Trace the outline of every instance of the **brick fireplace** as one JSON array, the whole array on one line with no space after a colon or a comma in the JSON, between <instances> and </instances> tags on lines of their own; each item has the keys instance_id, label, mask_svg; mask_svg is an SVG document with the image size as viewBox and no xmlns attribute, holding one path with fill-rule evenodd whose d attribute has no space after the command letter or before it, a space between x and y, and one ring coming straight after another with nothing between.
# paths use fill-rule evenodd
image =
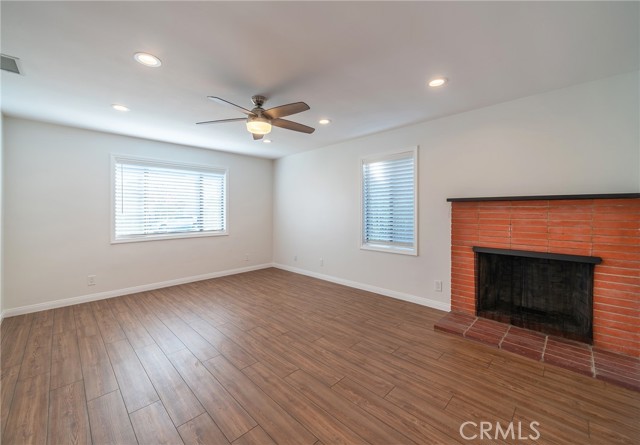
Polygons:
<instances>
[{"instance_id":1,"label":"brick fireplace","mask_svg":"<svg viewBox=\"0 0 640 445\"><path fill-rule=\"evenodd\" d=\"M475 269L476 256L472 247L492 248L571 255L599 257L602 263L595 266L593 281L593 348L597 350L620 353L633 357L640 357L640 194L621 194L617 195L592 195L448 199L452 202L451 227L451 312L477 316L477 295Z\"/></svg>"}]
</instances>

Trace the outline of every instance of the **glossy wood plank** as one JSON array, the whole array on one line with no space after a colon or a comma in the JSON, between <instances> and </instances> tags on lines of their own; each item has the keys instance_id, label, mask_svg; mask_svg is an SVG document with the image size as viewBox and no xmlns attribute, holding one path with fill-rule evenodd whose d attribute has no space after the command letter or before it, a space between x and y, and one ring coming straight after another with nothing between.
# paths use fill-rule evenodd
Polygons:
<instances>
[{"instance_id":1,"label":"glossy wood plank","mask_svg":"<svg viewBox=\"0 0 640 445\"><path fill-rule=\"evenodd\" d=\"M156 402L152 404L136 411L130 415L131 420L139 443L143 444L166 445L174 445L183 444L182 439L173 425L168 415L161 402Z\"/></svg>"},{"instance_id":2,"label":"glossy wood plank","mask_svg":"<svg viewBox=\"0 0 640 445\"><path fill-rule=\"evenodd\" d=\"M2 322L1 363L2 369L9 368L15 366L21 365L24 356L25 350L31 327L32 316L19 316L6 319Z\"/></svg>"},{"instance_id":3,"label":"glossy wood plank","mask_svg":"<svg viewBox=\"0 0 640 445\"><path fill-rule=\"evenodd\" d=\"M216 379L221 382L224 387L249 413L265 430L269 435L280 444L302 445L306 444L311 445L318 439L306 429L296 420L269 397L256 385L223 357L220 356L206 361L205 365Z\"/></svg>"},{"instance_id":4,"label":"glossy wood plank","mask_svg":"<svg viewBox=\"0 0 640 445\"><path fill-rule=\"evenodd\" d=\"M92 306L88 303L78 305L74 306L74 314L78 337L87 337L100 335L100 331L94 316Z\"/></svg>"},{"instance_id":5,"label":"glossy wood plank","mask_svg":"<svg viewBox=\"0 0 640 445\"><path fill-rule=\"evenodd\" d=\"M178 430L185 445L208 445L212 444L221 445L228 445L229 443L225 436L208 414L205 413L178 427Z\"/></svg>"},{"instance_id":6,"label":"glossy wood plank","mask_svg":"<svg viewBox=\"0 0 640 445\"><path fill-rule=\"evenodd\" d=\"M1 420L0 427L0 437L4 430L10 409L14 394L15 387L18 380L20 369L20 365L9 368L1 369L0 380L0 416Z\"/></svg>"},{"instance_id":7,"label":"glossy wood plank","mask_svg":"<svg viewBox=\"0 0 640 445\"><path fill-rule=\"evenodd\" d=\"M52 346L51 371L51 389L55 389L83 379L81 362L77 339L76 332L72 330L66 330L53 335Z\"/></svg>"},{"instance_id":8,"label":"glossy wood plank","mask_svg":"<svg viewBox=\"0 0 640 445\"><path fill-rule=\"evenodd\" d=\"M14 395L2 440L2 444L28 445L26 444L40 445L47 442L47 437L49 396L49 374L40 374L29 379L19 380L14 391Z\"/></svg>"},{"instance_id":9,"label":"glossy wood plank","mask_svg":"<svg viewBox=\"0 0 640 445\"><path fill-rule=\"evenodd\" d=\"M287 334L283 334L282 338L287 344L303 353L307 353L316 357L324 363L346 376L350 376L378 395L383 396L389 392L394 386L394 384L372 372L359 364L345 359L339 355L337 350L327 349L320 346L315 342L311 343L299 341L298 339L293 339Z\"/></svg>"},{"instance_id":10,"label":"glossy wood plank","mask_svg":"<svg viewBox=\"0 0 640 445\"><path fill-rule=\"evenodd\" d=\"M250 431L246 433L235 441L234 440L233 445L274 445L278 444L259 426L257 426Z\"/></svg>"},{"instance_id":11,"label":"glossy wood plank","mask_svg":"<svg viewBox=\"0 0 640 445\"><path fill-rule=\"evenodd\" d=\"M349 378L345 378L331 388L336 392L387 424L404 434L418 444L424 443L435 444L446 444L460 442L460 437L455 435L451 436L444 434L438 429L408 413L396 405L372 393Z\"/></svg>"},{"instance_id":12,"label":"glossy wood plank","mask_svg":"<svg viewBox=\"0 0 640 445\"><path fill-rule=\"evenodd\" d=\"M411 440L399 432L380 422L368 413L339 395L303 371L296 371L284 379L312 401L322 408L332 413L356 433L371 443L397 443L412 444Z\"/></svg>"},{"instance_id":13,"label":"glossy wood plank","mask_svg":"<svg viewBox=\"0 0 640 445\"><path fill-rule=\"evenodd\" d=\"M54 318L54 310L50 309L34 313L33 316L32 326L32 330L39 330L48 331L53 328Z\"/></svg>"},{"instance_id":14,"label":"glossy wood plank","mask_svg":"<svg viewBox=\"0 0 640 445\"><path fill-rule=\"evenodd\" d=\"M245 410L209 372L199 360L188 350L182 350L168 356L172 363L212 418L216 423L230 442L236 439L257 425L256 421Z\"/></svg>"},{"instance_id":15,"label":"glossy wood plank","mask_svg":"<svg viewBox=\"0 0 640 445\"><path fill-rule=\"evenodd\" d=\"M110 361L103 343L101 337L97 335L91 336L79 337L78 342L87 401L117 390L118 386L115 375L113 372Z\"/></svg>"},{"instance_id":16,"label":"glossy wood plank","mask_svg":"<svg viewBox=\"0 0 640 445\"><path fill-rule=\"evenodd\" d=\"M91 434L94 445L137 445L138 443L123 401L119 391L116 390L87 402L89 416L91 428Z\"/></svg>"},{"instance_id":17,"label":"glossy wood plank","mask_svg":"<svg viewBox=\"0 0 640 445\"><path fill-rule=\"evenodd\" d=\"M40 322L37 327L32 326L23 357L19 379L21 380L33 377L37 375L49 372L50 368L52 345L52 316L50 316L51 324L48 324L49 318L34 320ZM43 325L41 322L48 323Z\"/></svg>"},{"instance_id":18,"label":"glossy wood plank","mask_svg":"<svg viewBox=\"0 0 640 445\"><path fill-rule=\"evenodd\" d=\"M130 311L129 307L124 304L123 312L119 311L113 312L114 316L120 325L131 345L135 349L144 347L154 343L153 339L139 321ZM120 299L113 299L117 301Z\"/></svg>"},{"instance_id":19,"label":"glossy wood plank","mask_svg":"<svg viewBox=\"0 0 640 445\"><path fill-rule=\"evenodd\" d=\"M105 310L95 310L93 313L97 323L104 342L106 343L110 343L121 340L126 339L126 337L119 324L110 309Z\"/></svg>"},{"instance_id":20,"label":"glossy wood plank","mask_svg":"<svg viewBox=\"0 0 640 445\"><path fill-rule=\"evenodd\" d=\"M122 340L106 344L106 349L122 395L129 414L152 403L159 399L154 387L147 375L135 352L127 340Z\"/></svg>"},{"instance_id":21,"label":"glossy wood plank","mask_svg":"<svg viewBox=\"0 0 640 445\"><path fill-rule=\"evenodd\" d=\"M74 306L66 306L68 307L56 308L54 311L54 315L53 334L59 334L66 331L76 331L76 325L74 313Z\"/></svg>"},{"instance_id":22,"label":"glossy wood plank","mask_svg":"<svg viewBox=\"0 0 640 445\"><path fill-rule=\"evenodd\" d=\"M191 327L213 346L233 364L240 370L257 362L254 358L236 343L231 340L209 323L201 319L195 319L190 322Z\"/></svg>"},{"instance_id":23,"label":"glossy wood plank","mask_svg":"<svg viewBox=\"0 0 640 445\"><path fill-rule=\"evenodd\" d=\"M201 415L205 411L201 404L168 359L157 345L150 345L144 348L138 349L137 353L139 358L174 424L179 426Z\"/></svg>"},{"instance_id":24,"label":"glossy wood plank","mask_svg":"<svg viewBox=\"0 0 640 445\"><path fill-rule=\"evenodd\" d=\"M90 430L84 391L82 380L62 387L52 390L50 394L48 436L48 444L71 444L76 445L87 444L91 444Z\"/></svg>"},{"instance_id":25,"label":"glossy wood plank","mask_svg":"<svg viewBox=\"0 0 640 445\"><path fill-rule=\"evenodd\" d=\"M177 317L168 317L163 320L165 324L180 340L199 360L204 361L219 355L219 352L209 343L186 323Z\"/></svg>"},{"instance_id":26,"label":"glossy wood plank","mask_svg":"<svg viewBox=\"0 0 640 445\"><path fill-rule=\"evenodd\" d=\"M283 377L298 369L296 366L288 362L274 352L261 346L259 341L247 334L241 329L229 323L215 327L226 336L239 345L253 357L268 364L273 369L282 377Z\"/></svg>"},{"instance_id":27,"label":"glossy wood plank","mask_svg":"<svg viewBox=\"0 0 640 445\"><path fill-rule=\"evenodd\" d=\"M346 445L351 444L363 444L367 442L328 412L306 398L297 390L285 382L266 366L260 363L256 363L242 371L267 394L285 409L312 433L326 443Z\"/></svg>"},{"instance_id":28,"label":"glossy wood plank","mask_svg":"<svg viewBox=\"0 0 640 445\"><path fill-rule=\"evenodd\" d=\"M153 314L145 314L138 316L141 323L155 342L162 350L166 354L170 354L186 347L172 331Z\"/></svg>"}]
</instances>

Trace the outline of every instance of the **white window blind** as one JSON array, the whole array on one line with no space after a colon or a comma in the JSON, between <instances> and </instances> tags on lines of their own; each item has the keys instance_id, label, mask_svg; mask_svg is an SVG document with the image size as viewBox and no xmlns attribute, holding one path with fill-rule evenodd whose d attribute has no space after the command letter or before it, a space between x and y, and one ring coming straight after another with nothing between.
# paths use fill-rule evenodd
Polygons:
<instances>
[{"instance_id":1,"label":"white window blind","mask_svg":"<svg viewBox=\"0 0 640 445\"><path fill-rule=\"evenodd\" d=\"M363 248L388 251L399 253L416 254L416 211L417 193L416 188L417 176L417 149L381 158L365 159L362 163L362 201L363 205L362 244Z\"/></svg>"},{"instance_id":2,"label":"white window blind","mask_svg":"<svg viewBox=\"0 0 640 445\"><path fill-rule=\"evenodd\" d=\"M226 234L226 170L167 164L159 162L114 158L113 166L114 190L114 219L113 242L151 239L215 235Z\"/></svg>"}]
</instances>

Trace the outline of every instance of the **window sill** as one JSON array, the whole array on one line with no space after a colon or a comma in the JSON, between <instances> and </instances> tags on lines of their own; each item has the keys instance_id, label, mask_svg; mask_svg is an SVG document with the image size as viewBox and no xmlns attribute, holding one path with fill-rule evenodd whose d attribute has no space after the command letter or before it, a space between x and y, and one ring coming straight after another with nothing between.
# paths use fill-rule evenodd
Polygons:
<instances>
[{"instance_id":1,"label":"window sill","mask_svg":"<svg viewBox=\"0 0 640 445\"><path fill-rule=\"evenodd\" d=\"M366 250L397 254L404 255L414 256L418 256L417 248L413 247L405 247L395 246L380 244L370 244L363 244L360 246L361 250Z\"/></svg>"},{"instance_id":2,"label":"window sill","mask_svg":"<svg viewBox=\"0 0 640 445\"><path fill-rule=\"evenodd\" d=\"M156 235L136 236L131 236L131 237L115 239L112 236L111 244L116 244L138 242L153 241L175 239L180 239L195 238L206 237L227 236L229 232L226 231L222 232L203 232L181 233L160 234Z\"/></svg>"}]
</instances>

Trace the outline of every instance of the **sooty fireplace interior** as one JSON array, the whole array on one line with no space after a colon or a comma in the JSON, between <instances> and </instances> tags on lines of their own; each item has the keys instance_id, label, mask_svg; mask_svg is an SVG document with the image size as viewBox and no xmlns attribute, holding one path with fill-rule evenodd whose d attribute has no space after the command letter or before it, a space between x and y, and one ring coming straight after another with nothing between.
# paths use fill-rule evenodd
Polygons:
<instances>
[{"instance_id":1,"label":"sooty fireplace interior","mask_svg":"<svg viewBox=\"0 0 640 445\"><path fill-rule=\"evenodd\" d=\"M518 326L591 344L593 339L593 281L595 264L599 264L602 260L597 257L568 255L513 250L473 247L476 254L476 269L477 315Z\"/></svg>"}]
</instances>

